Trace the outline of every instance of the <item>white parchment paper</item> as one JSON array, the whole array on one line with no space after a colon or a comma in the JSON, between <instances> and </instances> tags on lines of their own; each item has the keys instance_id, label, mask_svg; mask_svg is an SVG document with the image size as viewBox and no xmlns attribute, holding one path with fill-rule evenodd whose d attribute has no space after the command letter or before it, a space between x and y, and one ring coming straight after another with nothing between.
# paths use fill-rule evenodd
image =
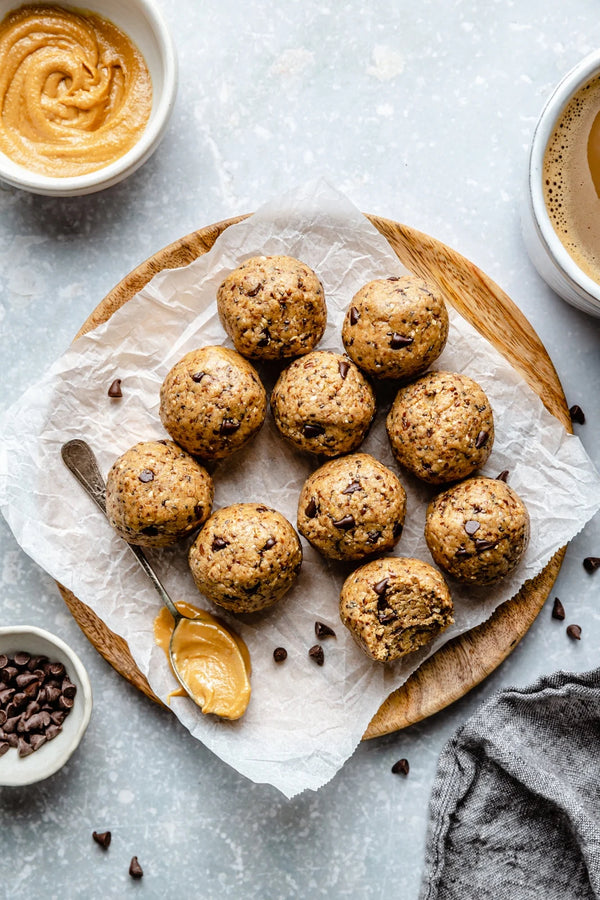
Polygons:
<instances>
[{"instance_id":1,"label":"white parchment paper","mask_svg":"<svg viewBox=\"0 0 600 900\"><path fill-rule=\"evenodd\" d=\"M302 259L317 271L325 287L330 319L320 348L342 350L340 335L343 313L355 291L370 279L404 272L389 245L350 202L322 181L297 189L263 207L248 220L227 229L210 252L186 268L162 272L104 325L80 339L4 414L0 460L0 501L4 515L23 549L127 640L137 664L162 699L176 686L163 654L153 643L153 621L160 603L132 555L61 462L60 445L74 437L84 437L95 450L104 474L117 456L137 441L166 437L158 417L159 387L168 370L183 354L202 345L228 343L216 313L215 290L226 273L252 255L285 253ZM228 618L249 645L253 667L253 695L246 715L236 723L203 716L187 698L173 698L170 706L191 733L246 777L274 785L287 796L325 784L352 753L378 706L441 642L484 621L498 605L515 594L523 582L539 572L557 549L569 541L600 507L600 479L577 437L568 435L509 364L454 311L448 344L436 367L467 373L480 383L490 398L497 428L494 449L483 473L494 477L505 468L510 471L509 482L525 500L531 516L532 536L526 557L516 572L494 589L474 590L451 584L457 623L429 648L393 665L383 666L367 659L338 620L337 603L341 583L352 567L325 562L305 541L303 570L293 590L274 609L243 619ZM241 501L268 502L295 523L298 492L317 462L295 452L281 440L269 416L262 430L249 447L215 467L215 508ZM399 472L408 494L407 522L395 554L431 560L423 538L425 508L432 490ZM152 554L171 595L211 608L197 593L187 569L185 547ZM384 404L363 448L397 471L385 433ZM306 653L315 640L315 619L331 624L338 637L324 641L325 665L319 669ZM123 399L109 401L106 390L116 376L122 379ZM276 646L286 646L289 656L283 666L274 664L271 653ZM272 387L272 373L261 369L267 388Z\"/></svg>"}]
</instances>

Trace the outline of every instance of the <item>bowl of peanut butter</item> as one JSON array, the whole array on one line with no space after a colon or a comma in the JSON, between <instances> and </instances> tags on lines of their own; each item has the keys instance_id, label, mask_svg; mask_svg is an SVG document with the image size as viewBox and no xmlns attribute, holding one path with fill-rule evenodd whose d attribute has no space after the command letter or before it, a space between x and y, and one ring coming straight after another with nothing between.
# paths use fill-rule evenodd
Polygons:
<instances>
[{"instance_id":1,"label":"bowl of peanut butter","mask_svg":"<svg viewBox=\"0 0 600 900\"><path fill-rule=\"evenodd\" d=\"M91 0L82 8L65 3L40 3L20 5L13 0L0 1L0 179L13 186L43 195L68 196L87 194L112 186L132 173L149 158L163 137L174 103L177 86L177 59L168 29L152 0Z\"/></svg>"}]
</instances>

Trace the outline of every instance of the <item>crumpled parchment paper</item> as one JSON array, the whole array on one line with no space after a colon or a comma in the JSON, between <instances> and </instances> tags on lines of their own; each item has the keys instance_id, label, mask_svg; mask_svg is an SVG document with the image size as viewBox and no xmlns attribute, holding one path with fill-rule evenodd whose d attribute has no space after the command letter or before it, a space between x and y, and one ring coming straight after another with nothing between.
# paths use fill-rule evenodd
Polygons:
<instances>
[{"instance_id":1,"label":"crumpled parchment paper","mask_svg":"<svg viewBox=\"0 0 600 900\"><path fill-rule=\"evenodd\" d=\"M224 275L251 255L284 253L301 259L316 269L325 287L330 321L319 348L342 350L340 334L344 310L355 292L368 280L404 272L388 243L346 198L320 180L294 190L263 207L249 219L226 230L208 253L186 268L162 272L104 325L78 340L3 416L0 455L0 505L22 549L127 640L137 665L163 700L176 685L162 652L153 642L153 621L160 603L133 556L63 465L59 448L68 439L81 436L93 446L105 475L116 457L137 441L166 437L158 417L159 387L169 368L188 351L206 344L230 344L218 320L214 294ZM453 310L449 340L436 368L468 373L480 383L492 402L496 427L495 446L483 473L492 477L508 468L510 484L527 503L533 531L526 557L515 573L493 589L473 590L451 584L457 623L427 649L386 667L367 659L338 620L338 591L351 566L326 562L303 540L305 556L300 577L291 592L275 608L248 618L223 615L243 637L251 651L253 695L246 715L235 723L204 716L188 698L172 698L171 708L193 735L238 771L257 782L271 783L288 796L324 785L352 753L379 705L423 660L449 638L480 623L544 567L556 550L570 540L600 507L600 479L577 437L568 434L509 364ZM269 417L257 438L235 456L214 466L215 508L241 501L261 501L277 508L295 525L298 492L317 462L286 446ZM431 561L423 536L426 504L433 490L399 472L408 494L406 529L394 553ZM185 599L210 609L211 604L199 596L187 569L185 547L151 554L174 599ZM381 409L363 448L397 471L385 433L385 407ZM314 620L331 624L338 636L324 640L325 664L320 669L306 654L315 641ZM122 378L123 399L114 402L106 395L113 378ZM286 646L289 659L282 665L275 664L271 655L276 646ZM263 371L268 390L273 377Z\"/></svg>"}]
</instances>

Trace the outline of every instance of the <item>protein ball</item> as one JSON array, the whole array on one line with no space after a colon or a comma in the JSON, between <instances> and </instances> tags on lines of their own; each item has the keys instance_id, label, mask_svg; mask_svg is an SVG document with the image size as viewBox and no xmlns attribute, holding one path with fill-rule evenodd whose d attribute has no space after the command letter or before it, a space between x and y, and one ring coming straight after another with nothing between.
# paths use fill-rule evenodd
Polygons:
<instances>
[{"instance_id":1,"label":"protein ball","mask_svg":"<svg viewBox=\"0 0 600 900\"><path fill-rule=\"evenodd\" d=\"M116 460L108 473L106 489L106 511L110 523L120 536L130 543L145 546L165 546L175 543L200 527L210 516L214 494L213 482L208 472L187 453L171 441L153 441L137 443Z\"/></svg>"},{"instance_id":2,"label":"protein ball","mask_svg":"<svg viewBox=\"0 0 600 900\"><path fill-rule=\"evenodd\" d=\"M377 379L405 379L420 374L430 367L440 355L446 343L449 323L445 303L440 293L414 275L394 276L369 282L355 294L346 313L342 330L342 338L347 354L366 373Z\"/></svg>"},{"instance_id":3,"label":"protein ball","mask_svg":"<svg viewBox=\"0 0 600 900\"><path fill-rule=\"evenodd\" d=\"M468 376L449 372L431 372L399 390L387 418L387 431L394 455L400 464L421 479L432 484L441 484L467 477L486 462L491 452L494 439L494 423L492 410L486 395L480 386Z\"/></svg>"},{"instance_id":4,"label":"protein ball","mask_svg":"<svg viewBox=\"0 0 600 900\"><path fill-rule=\"evenodd\" d=\"M327 351L315 351L295 361L282 372L276 383L271 396L271 406L275 422L281 434L299 449L328 457L339 456L357 449L366 435L375 413L375 397L372 388L355 364L342 355Z\"/></svg>"},{"instance_id":5,"label":"protein ball","mask_svg":"<svg viewBox=\"0 0 600 900\"><path fill-rule=\"evenodd\" d=\"M209 346L187 353L167 374L160 391L160 417L164 427L174 440L192 454L207 460L225 458L243 446L261 429L266 413L266 394L258 375L250 363L234 350L219 346Z\"/></svg>"},{"instance_id":6,"label":"protein ball","mask_svg":"<svg viewBox=\"0 0 600 900\"><path fill-rule=\"evenodd\" d=\"M405 517L406 501L405 491L395 473L371 456L364 453L355 453L326 463L314 472L305 482L299 498L297 523L300 533L324 556L335 559L358 560L370 554L391 550L401 536Z\"/></svg>"},{"instance_id":7,"label":"protein ball","mask_svg":"<svg viewBox=\"0 0 600 900\"><path fill-rule=\"evenodd\" d=\"M281 513L264 505L253 503L239 503L221 509L214 513L199 533L189 551L189 565L198 590L215 603L235 613L254 612L271 605L283 597L298 576L302 560L302 551L299 538L293 527Z\"/></svg>"},{"instance_id":8,"label":"protein ball","mask_svg":"<svg viewBox=\"0 0 600 900\"><path fill-rule=\"evenodd\" d=\"M218 313L223 326L239 352L249 358L267 360L291 358L308 353L314 348L324 333L327 315L323 287L316 273L301 261L288 256L258 256L248 260L228 275L217 290Z\"/></svg>"},{"instance_id":9,"label":"protein ball","mask_svg":"<svg viewBox=\"0 0 600 900\"><path fill-rule=\"evenodd\" d=\"M498 581L514 570L521 560L527 547L530 531L529 515L523 502L514 490L502 481L481 477L469 479L444 491L430 502L426 515L425 537L434 561L451 576L461 582L477 585L485 585Z\"/></svg>"},{"instance_id":10,"label":"protein ball","mask_svg":"<svg viewBox=\"0 0 600 900\"><path fill-rule=\"evenodd\" d=\"M429 643L453 623L453 605L449 590L440 572L420 559L391 557L369 562L352 573L345 581L340 595L340 617L359 645L371 658L383 662L393 661Z\"/></svg>"}]
</instances>

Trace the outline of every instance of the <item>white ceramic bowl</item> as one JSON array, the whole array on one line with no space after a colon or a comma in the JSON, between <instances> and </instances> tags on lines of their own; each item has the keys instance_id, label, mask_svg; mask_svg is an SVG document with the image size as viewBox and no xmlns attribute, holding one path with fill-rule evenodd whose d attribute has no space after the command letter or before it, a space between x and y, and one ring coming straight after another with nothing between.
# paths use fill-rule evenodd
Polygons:
<instances>
[{"instance_id":1,"label":"white ceramic bowl","mask_svg":"<svg viewBox=\"0 0 600 900\"><path fill-rule=\"evenodd\" d=\"M49 660L63 663L69 678L77 687L74 704L64 721L61 733L28 756L20 757L16 749L10 748L0 759L0 786L23 786L45 779L57 772L69 759L79 744L89 723L92 709L92 693L88 675L79 658L72 649L59 638L45 630L28 626L0 627L0 654L10 655L20 651L47 656Z\"/></svg>"},{"instance_id":2,"label":"white ceramic bowl","mask_svg":"<svg viewBox=\"0 0 600 900\"><path fill-rule=\"evenodd\" d=\"M546 209L543 191L543 162L545 150L557 120L570 99L578 90L600 72L600 50L594 50L563 77L545 104L533 135L529 158L528 177L528 188L522 215L522 229L525 244L530 257L540 274L552 289L570 304L584 311L600 317L600 286L580 269L558 238Z\"/></svg>"},{"instance_id":3,"label":"white ceramic bowl","mask_svg":"<svg viewBox=\"0 0 600 900\"><path fill-rule=\"evenodd\" d=\"M153 95L152 109L148 123L138 142L124 155L112 163L96 171L72 177L52 177L32 172L0 153L0 179L14 186L39 194L58 196L72 196L92 193L114 185L132 173L147 160L157 147L164 134L174 105L177 87L177 60L172 40L162 16L153 0L87 0L81 3L58 2L53 3L42 0L45 5L72 6L77 10L86 9L112 21L132 39L145 58L152 79ZM0 0L0 21L13 9L27 4L18 0Z\"/></svg>"}]
</instances>

